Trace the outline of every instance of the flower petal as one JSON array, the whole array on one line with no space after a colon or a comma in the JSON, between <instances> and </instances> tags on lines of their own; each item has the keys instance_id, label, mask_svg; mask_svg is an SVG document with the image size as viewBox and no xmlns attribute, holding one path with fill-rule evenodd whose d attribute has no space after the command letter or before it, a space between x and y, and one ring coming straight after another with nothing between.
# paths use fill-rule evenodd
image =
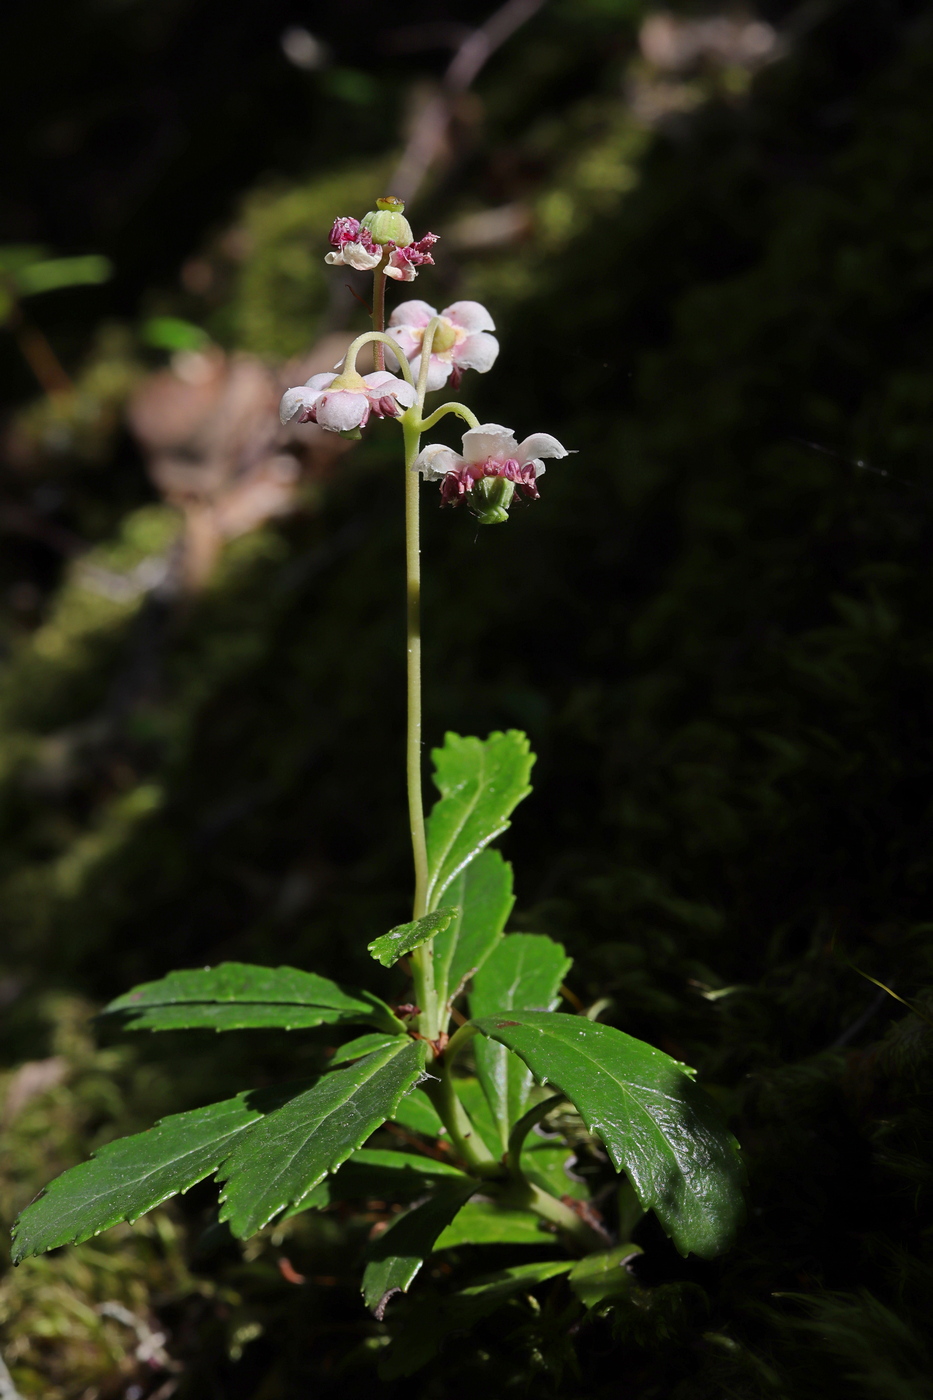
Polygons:
<instances>
[{"instance_id":1,"label":"flower petal","mask_svg":"<svg viewBox=\"0 0 933 1400\"><path fill-rule=\"evenodd\" d=\"M342 248L340 256L343 262L357 270L364 271L371 270L377 266L381 260L382 252L381 248L375 252L370 252L360 243L348 243ZM326 260L330 260L331 255L328 255Z\"/></svg>"},{"instance_id":2,"label":"flower petal","mask_svg":"<svg viewBox=\"0 0 933 1400\"><path fill-rule=\"evenodd\" d=\"M441 314L449 318L454 324L472 333L496 330L491 316L487 309L478 302L470 300L463 300L454 303L444 309Z\"/></svg>"},{"instance_id":3,"label":"flower petal","mask_svg":"<svg viewBox=\"0 0 933 1400\"><path fill-rule=\"evenodd\" d=\"M463 435L463 457L469 463L480 463L490 458L504 460L517 457L518 447L513 431L501 425L491 423L481 425L474 429L468 429Z\"/></svg>"},{"instance_id":4,"label":"flower petal","mask_svg":"<svg viewBox=\"0 0 933 1400\"><path fill-rule=\"evenodd\" d=\"M305 387L313 393L319 394L329 386L337 376L335 372L325 372L312 375L306 383Z\"/></svg>"},{"instance_id":5,"label":"flower petal","mask_svg":"<svg viewBox=\"0 0 933 1400\"><path fill-rule=\"evenodd\" d=\"M393 395L401 405L407 408L414 404L417 398L416 390L404 380L390 373L383 371L378 371L364 376L364 381L370 389L374 390L373 397L381 397L387 394Z\"/></svg>"},{"instance_id":6,"label":"flower petal","mask_svg":"<svg viewBox=\"0 0 933 1400\"><path fill-rule=\"evenodd\" d=\"M422 330L437 313L435 309L423 300L411 299L397 305L390 316L389 327L413 327Z\"/></svg>"},{"instance_id":7,"label":"flower petal","mask_svg":"<svg viewBox=\"0 0 933 1400\"><path fill-rule=\"evenodd\" d=\"M279 413L281 424L286 425L300 410L312 406L315 400L319 397L318 393L311 391L305 386L287 389L281 400Z\"/></svg>"},{"instance_id":8,"label":"flower petal","mask_svg":"<svg viewBox=\"0 0 933 1400\"><path fill-rule=\"evenodd\" d=\"M441 444L429 444L418 454L412 467L413 471L420 472L427 480L443 478L449 472L463 467L463 459L451 449Z\"/></svg>"},{"instance_id":9,"label":"flower petal","mask_svg":"<svg viewBox=\"0 0 933 1400\"><path fill-rule=\"evenodd\" d=\"M387 332L396 340L400 348L409 360L414 355L420 352L421 342L421 327L417 328L406 325L394 326L390 325ZM390 349L386 347L387 355L392 353Z\"/></svg>"},{"instance_id":10,"label":"flower petal","mask_svg":"<svg viewBox=\"0 0 933 1400\"><path fill-rule=\"evenodd\" d=\"M453 354L454 361L460 369L472 368L481 373L487 372L493 365L499 352L499 343L494 336L484 332L469 335L460 346L455 348Z\"/></svg>"},{"instance_id":11,"label":"flower petal","mask_svg":"<svg viewBox=\"0 0 933 1400\"><path fill-rule=\"evenodd\" d=\"M430 358L427 380L427 390L432 391L443 387L449 378L453 367L449 360L445 361L441 357L433 355ZM413 378L418 383L422 356L419 354L410 361Z\"/></svg>"},{"instance_id":12,"label":"flower petal","mask_svg":"<svg viewBox=\"0 0 933 1400\"><path fill-rule=\"evenodd\" d=\"M320 426L332 431L347 431L360 426L368 418L369 404L366 395L346 390L338 390L320 396L316 405L317 420Z\"/></svg>"},{"instance_id":13,"label":"flower petal","mask_svg":"<svg viewBox=\"0 0 933 1400\"><path fill-rule=\"evenodd\" d=\"M569 455L569 451L554 437L545 433L539 433L528 436L519 446L516 456L518 461L523 465L534 459L545 457L561 458ZM544 469L542 465L538 474L543 474Z\"/></svg>"}]
</instances>

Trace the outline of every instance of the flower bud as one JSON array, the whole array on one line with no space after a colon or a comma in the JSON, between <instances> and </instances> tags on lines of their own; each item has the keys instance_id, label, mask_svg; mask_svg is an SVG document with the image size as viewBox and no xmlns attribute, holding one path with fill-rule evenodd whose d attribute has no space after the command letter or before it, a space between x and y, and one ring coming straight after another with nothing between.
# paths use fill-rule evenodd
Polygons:
<instances>
[{"instance_id":1,"label":"flower bud","mask_svg":"<svg viewBox=\"0 0 933 1400\"><path fill-rule=\"evenodd\" d=\"M477 481L466 498L469 508L480 524L503 523L508 520L508 509L513 499L515 484L504 476L488 476Z\"/></svg>"},{"instance_id":2,"label":"flower bud","mask_svg":"<svg viewBox=\"0 0 933 1400\"><path fill-rule=\"evenodd\" d=\"M404 215L405 202L393 196L385 196L376 201L377 209L367 213L360 226L368 231L375 244L383 246L391 242L400 248L408 247L413 241L413 234L410 226Z\"/></svg>"}]
</instances>

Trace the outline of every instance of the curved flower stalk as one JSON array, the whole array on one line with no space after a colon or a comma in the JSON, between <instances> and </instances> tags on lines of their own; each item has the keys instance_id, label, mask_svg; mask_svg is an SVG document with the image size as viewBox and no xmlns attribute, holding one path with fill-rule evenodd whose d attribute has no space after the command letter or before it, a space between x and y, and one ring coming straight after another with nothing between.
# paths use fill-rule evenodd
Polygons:
<instances>
[{"instance_id":1,"label":"curved flower stalk","mask_svg":"<svg viewBox=\"0 0 933 1400\"><path fill-rule=\"evenodd\" d=\"M519 443L510 429L491 423L468 429L462 436L463 455L439 444L428 445L419 454L411 468L426 479L441 481L441 505L457 506L464 503L484 523L503 523L516 490L528 500L540 499L536 481L545 471L543 458L561 458L570 454L557 439L546 433L533 434Z\"/></svg>"},{"instance_id":2,"label":"curved flower stalk","mask_svg":"<svg viewBox=\"0 0 933 1400\"><path fill-rule=\"evenodd\" d=\"M464 370L471 368L483 374L491 369L498 355L499 343L491 333L495 328L493 320L486 308L478 302L469 300L455 302L439 313L425 301L410 300L397 305L389 320L389 329L408 357L415 378L419 378L422 346L426 330L433 320L435 325L430 351L426 386L428 391L439 389L449 381L452 389L458 389Z\"/></svg>"},{"instance_id":3,"label":"curved flower stalk","mask_svg":"<svg viewBox=\"0 0 933 1400\"><path fill-rule=\"evenodd\" d=\"M283 396L280 407L280 419L284 426L297 415L299 423L313 422L328 430L336 432L351 432L365 427L372 412L379 417L398 417L416 402L416 391L411 384L383 370L362 377L352 367L340 374L326 373L313 375L305 385L288 389Z\"/></svg>"}]
</instances>

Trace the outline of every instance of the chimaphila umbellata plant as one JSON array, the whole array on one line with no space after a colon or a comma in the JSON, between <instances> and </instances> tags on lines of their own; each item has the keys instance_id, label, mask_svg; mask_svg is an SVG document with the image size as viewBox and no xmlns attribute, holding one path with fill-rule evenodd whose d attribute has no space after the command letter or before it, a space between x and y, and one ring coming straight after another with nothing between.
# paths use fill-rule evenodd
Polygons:
<instances>
[{"instance_id":1,"label":"chimaphila umbellata plant","mask_svg":"<svg viewBox=\"0 0 933 1400\"><path fill-rule=\"evenodd\" d=\"M596 1019L597 1009L558 1010L570 962L559 943L538 934L504 931L513 905L511 868L492 845L529 789L532 757L526 736L514 730L480 739L449 734L433 755L439 798L425 821L422 792L419 495L421 478L439 481L442 506L466 506L481 524L505 523L515 495L536 501L545 459L568 455L556 438L538 432L520 442L501 424L479 424L469 408L453 400L427 412L425 396L473 370L488 372L499 353L492 318L478 302L459 301L439 312L422 300L401 302L385 325L386 280L411 281L431 258L434 234L415 242L400 201L386 198L361 221L341 217L333 225L328 262L374 272L373 329L354 340L340 369L285 392L280 416L357 437L372 415L399 421L404 443L407 583L407 781L414 875L412 920L372 940L367 949L384 968L400 962L410 975L411 997L392 1007L374 994L290 967L267 968L237 963L171 973L115 999L102 1013L133 1030L363 1027L365 1031L339 1046L322 1075L168 1117L147 1132L113 1142L51 1183L13 1227L16 1261L136 1218L213 1173L221 1184L220 1220L242 1239L287 1216L357 1198L409 1204L369 1246L362 1277L364 1301L381 1321L393 1296L407 1290L432 1252L464 1244L550 1245L553 1258L517 1265L453 1290L386 1363L397 1371L414 1369L447 1331L463 1328L507 1297L558 1275L568 1275L574 1308L599 1307L632 1287L628 1265L641 1250L628 1237L644 1213L652 1210L679 1250L709 1257L727 1247L743 1215L742 1172L737 1145L686 1065ZM450 413L465 422L462 454L421 438ZM360 375L356 358L365 344L373 344L375 372ZM402 1126L405 1137L378 1135L387 1122ZM569 1169L586 1159L602 1178Z\"/></svg>"}]
</instances>

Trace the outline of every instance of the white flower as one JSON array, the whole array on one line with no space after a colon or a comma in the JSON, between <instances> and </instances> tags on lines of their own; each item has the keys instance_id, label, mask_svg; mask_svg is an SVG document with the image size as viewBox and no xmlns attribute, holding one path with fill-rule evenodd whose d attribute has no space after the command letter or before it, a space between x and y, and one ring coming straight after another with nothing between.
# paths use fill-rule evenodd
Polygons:
<instances>
[{"instance_id":1,"label":"white flower","mask_svg":"<svg viewBox=\"0 0 933 1400\"><path fill-rule=\"evenodd\" d=\"M331 431L344 432L365 427L372 412L380 417L399 416L417 400L415 390L405 381L383 370L362 377L352 371L339 375L332 373L316 374L303 386L288 389L283 396L280 407L280 419L284 425L297 415L299 423L314 422Z\"/></svg>"},{"instance_id":2,"label":"white flower","mask_svg":"<svg viewBox=\"0 0 933 1400\"><path fill-rule=\"evenodd\" d=\"M553 436L543 433L532 434L519 444L510 429L497 424L484 424L463 433L463 455L439 444L428 445L418 455L411 470L418 471L427 479L441 481L441 504L455 506L465 502L486 523L503 522L515 488L530 501L540 499L536 481L546 471L542 457L563 458L569 451ZM501 480L494 488L491 479ZM503 484L511 483L511 490Z\"/></svg>"},{"instance_id":3,"label":"white flower","mask_svg":"<svg viewBox=\"0 0 933 1400\"><path fill-rule=\"evenodd\" d=\"M451 387L457 389L464 369L472 368L484 374L491 368L499 352L498 340L488 332L494 330L494 324L488 311L478 302L467 300L455 302L440 313L424 301L411 300L399 304L391 315L388 329L409 359L416 382L419 374L423 336L430 321L439 314L441 324L435 329L427 379L427 390L440 389L451 379Z\"/></svg>"},{"instance_id":4,"label":"white flower","mask_svg":"<svg viewBox=\"0 0 933 1400\"><path fill-rule=\"evenodd\" d=\"M406 242L401 244L381 236L376 240L369 226L380 214L372 210L362 222L350 217L341 217L334 221L329 240L336 251L325 255L325 261L330 265L347 265L359 271L368 271L377 268L387 250L390 255L384 273L391 279L408 282L415 279L419 265L433 265L431 249L439 237L429 232L417 241L411 241L411 229L401 213L393 213L390 217L397 221L397 232ZM380 206L389 202L403 210L405 205L398 201L379 201Z\"/></svg>"}]
</instances>

